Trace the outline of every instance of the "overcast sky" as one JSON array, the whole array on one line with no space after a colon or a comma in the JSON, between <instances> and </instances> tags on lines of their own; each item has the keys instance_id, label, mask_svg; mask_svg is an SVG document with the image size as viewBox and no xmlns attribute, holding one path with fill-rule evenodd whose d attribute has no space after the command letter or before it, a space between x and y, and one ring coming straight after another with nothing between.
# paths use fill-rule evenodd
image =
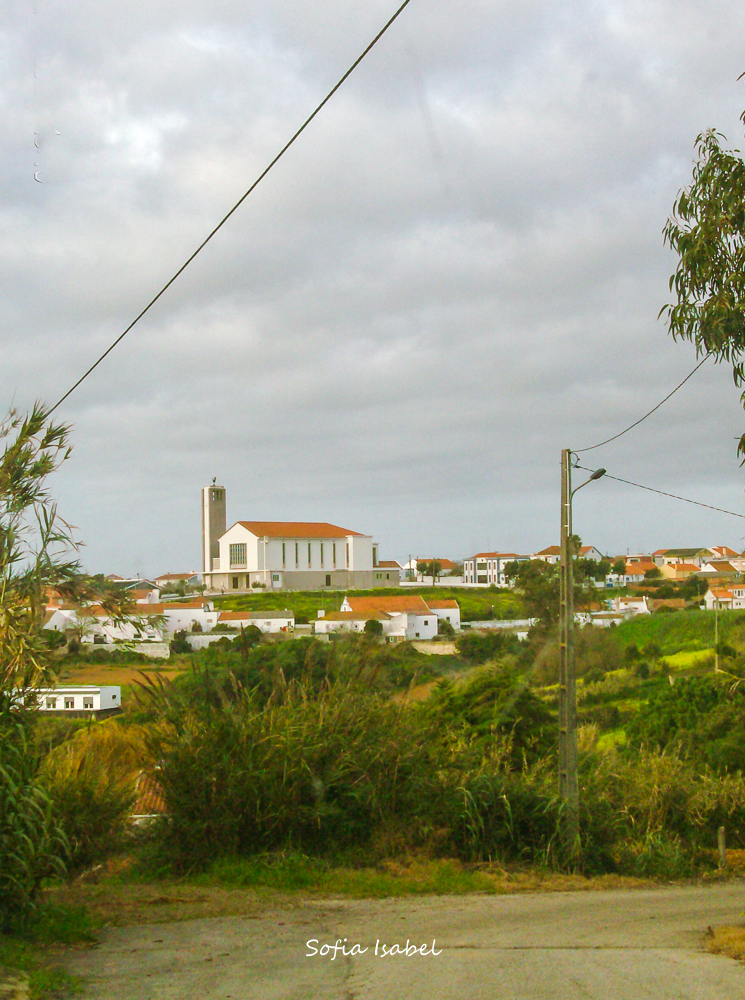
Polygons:
<instances>
[{"instance_id":1,"label":"overcast sky","mask_svg":"<svg viewBox=\"0 0 745 1000\"><path fill-rule=\"evenodd\" d=\"M558 541L560 448L583 448L625 427L662 398L697 363L692 345L672 342L658 317L676 261L660 237L677 191L690 181L695 136L711 126L742 146L745 7L740 0L468 1L413 0L397 22L281 162L157 305L57 412L74 426L74 453L53 485L63 515L78 527L88 570L143 575L200 568L200 488L216 477L227 489L228 519L327 520L376 537L383 559L433 554L460 558L486 548L531 552ZM133 318L238 198L396 8L388 0L154 1L26 0L6 6L0 31L2 356L0 382L3 408L56 401ZM620 441L583 457L621 477L745 513L735 437L745 431L745 417L728 369L708 363L662 410ZM744 549L745 522L602 480L576 496L575 529L585 541L612 553L723 542Z\"/></svg>"}]
</instances>

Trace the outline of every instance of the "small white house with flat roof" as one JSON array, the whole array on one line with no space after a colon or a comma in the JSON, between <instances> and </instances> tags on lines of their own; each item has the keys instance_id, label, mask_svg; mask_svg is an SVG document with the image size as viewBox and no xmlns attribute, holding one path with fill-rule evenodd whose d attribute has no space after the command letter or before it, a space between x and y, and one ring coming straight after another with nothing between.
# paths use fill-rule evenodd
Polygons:
<instances>
[{"instance_id":1,"label":"small white house with flat roof","mask_svg":"<svg viewBox=\"0 0 745 1000\"><path fill-rule=\"evenodd\" d=\"M34 699L39 710L43 712L76 713L109 713L121 709L121 686L64 686L31 690L24 699L28 702Z\"/></svg>"}]
</instances>

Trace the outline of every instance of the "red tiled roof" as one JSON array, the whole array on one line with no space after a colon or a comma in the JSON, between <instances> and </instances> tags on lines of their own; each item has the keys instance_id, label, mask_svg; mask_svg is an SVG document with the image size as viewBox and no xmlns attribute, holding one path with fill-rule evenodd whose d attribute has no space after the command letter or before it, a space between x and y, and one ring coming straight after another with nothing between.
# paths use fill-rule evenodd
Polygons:
<instances>
[{"instance_id":1,"label":"red tiled roof","mask_svg":"<svg viewBox=\"0 0 745 1000\"><path fill-rule=\"evenodd\" d=\"M401 565L395 560L382 560L378 562L378 566L373 568L385 568L402 569Z\"/></svg>"},{"instance_id":2,"label":"red tiled roof","mask_svg":"<svg viewBox=\"0 0 745 1000\"><path fill-rule=\"evenodd\" d=\"M276 610L264 611L221 611L218 618L218 622L229 621L248 621L267 618L293 618L294 616L292 612L286 609Z\"/></svg>"},{"instance_id":3,"label":"red tiled roof","mask_svg":"<svg viewBox=\"0 0 745 1000\"><path fill-rule=\"evenodd\" d=\"M436 609L459 609L459 606L456 600L452 599L444 599L440 600L427 600L426 603L429 609L433 610Z\"/></svg>"},{"instance_id":4,"label":"red tiled roof","mask_svg":"<svg viewBox=\"0 0 745 1000\"><path fill-rule=\"evenodd\" d=\"M241 521L236 522L258 537L295 538L305 539L312 538L344 538L348 536L356 536L363 537L360 533L324 522L281 522Z\"/></svg>"},{"instance_id":5,"label":"red tiled roof","mask_svg":"<svg viewBox=\"0 0 745 1000\"><path fill-rule=\"evenodd\" d=\"M378 611L391 614L402 613L421 615L429 614L430 610L422 597L417 595L404 595L402 596L361 597L347 596L347 602L354 613L365 615L369 613Z\"/></svg>"},{"instance_id":6,"label":"red tiled roof","mask_svg":"<svg viewBox=\"0 0 745 1000\"><path fill-rule=\"evenodd\" d=\"M131 815L136 816L145 816L166 813L166 804L162 789L152 778L143 772L139 775L136 788L136 796Z\"/></svg>"},{"instance_id":7,"label":"red tiled roof","mask_svg":"<svg viewBox=\"0 0 745 1000\"><path fill-rule=\"evenodd\" d=\"M514 553L494 552L482 552L471 557L471 559L492 558L509 559L507 560L521 558L518 554Z\"/></svg>"},{"instance_id":8,"label":"red tiled roof","mask_svg":"<svg viewBox=\"0 0 745 1000\"><path fill-rule=\"evenodd\" d=\"M541 551L536 553L536 556L549 555L560 555L561 551L560 547L556 545L552 545Z\"/></svg>"},{"instance_id":9,"label":"red tiled roof","mask_svg":"<svg viewBox=\"0 0 745 1000\"><path fill-rule=\"evenodd\" d=\"M330 612L316 621L321 622L326 620L337 621L363 621L371 619L380 620L389 620L391 615L385 612L379 611L370 611L363 613L358 611L340 612Z\"/></svg>"}]
</instances>

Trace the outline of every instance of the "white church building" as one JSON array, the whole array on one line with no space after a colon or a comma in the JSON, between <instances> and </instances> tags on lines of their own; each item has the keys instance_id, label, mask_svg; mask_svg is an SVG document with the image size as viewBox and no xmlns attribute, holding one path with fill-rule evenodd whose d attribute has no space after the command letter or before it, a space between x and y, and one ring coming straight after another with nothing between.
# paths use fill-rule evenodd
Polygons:
<instances>
[{"instance_id":1,"label":"white church building","mask_svg":"<svg viewBox=\"0 0 745 1000\"><path fill-rule=\"evenodd\" d=\"M325 522L238 521L227 529L225 488L214 484L202 490L202 524L203 576L207 590L216 593L264 588L277 590L366 589L399 585L399 573L390 567L379 566L377 543L370 536Z\"/></svg>"}]
</instances>

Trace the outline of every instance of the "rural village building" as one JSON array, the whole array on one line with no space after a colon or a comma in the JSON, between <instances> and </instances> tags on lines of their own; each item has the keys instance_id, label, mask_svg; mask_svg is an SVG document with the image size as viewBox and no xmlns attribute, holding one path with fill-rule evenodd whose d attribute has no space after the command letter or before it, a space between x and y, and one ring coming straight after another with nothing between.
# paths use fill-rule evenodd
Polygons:
<instances>
[{"instance_id":1,"label":"rural village building","mask_svg":"<svg viewBox=\"0 0 745 1000\"><path fill-rule=\"evenodd\" d=\"M500 586L507 586L507 578L504 571L504 567L507 563L517 561L528 561L530 557L513 553L488 552L482 552L464 561L463 568L463 583L468 584L482 584Z\"/></svg>"},{"instance_id":2,"label":"rural village building","mask_svg":"<svg viewBox=\"0 0 745 1000\"><path fill-rule=\"evenodd\" d=\"M704 597L704 603L707 610L738 610L745 609L745 585L741 585L731 586L727 588L721 587L710 587Z\"/></svg>"},{"instance_id":3,"label":"rural village building","mask_svg":"<svg viewBox=\"0 0 745 1000\"><path fill-rule=\"evenodd\" d=\"M344 599L339 612L319 612L315 627L316 633L324 634L346 631L361 632L369 619L381 621L384 636L392 641L433 639L438 633L439 618L446 620L456 629L460 629L460 608L455 600L425 600L418 595L408 595L385 597L356 597L348 594Z\"/></svg>"},{"instance_id":4,"label":"rural village building","mask_svg":"<svg viewBox=\"0 0 745 1000\"><path fill-rule=\"evenodd\" d=\"M394 567L381 567L378 558L378 547L371 536L325 522L238 521L226 530L226 490L214 484L202 490L203 577L208 590L215 592L244 591L259 588L279 590L365 589L399 586L399 571Z\"/></svg>"},{"instance_id":5,"label":"rural village building","mask_svg":"<svg viewBox=\"0 0 745 1000\"><path fill-rule=\"evenodd\" d=\"M56 712L67 714L101 716L115 713L121 710L121 686L111 686L59 685L53 688L42 688L27 692L24 700L28 701L35 700L40 711L45 713Z\"/></svg>"}]
</instances>

